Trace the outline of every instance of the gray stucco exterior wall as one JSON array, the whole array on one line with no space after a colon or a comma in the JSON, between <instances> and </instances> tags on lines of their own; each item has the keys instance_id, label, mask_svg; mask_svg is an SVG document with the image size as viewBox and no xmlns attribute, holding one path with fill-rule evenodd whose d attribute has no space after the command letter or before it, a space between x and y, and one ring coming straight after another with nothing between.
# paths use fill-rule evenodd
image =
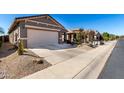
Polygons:
<instances>
[{"instance_id":1,"label":"gray stucco exterior wall","mask_svg":"<svg viewBox=\"0 0 124 93\"><path fill-rule=\"evenodd\" d=\"M24 22L19 24L20 28L20 38L27 38L27 29L25 27L25 23Z\"/></svg>"},{"instance_id":2,"label":"gray stucco exterior wall","mask_svg":"<svg viewBox=\"0 0 124 93\"><path fill-rule=\"evenodd\" d=\"M27 29L25 28L25 24L26 23L22 22L19 24L20 28L20 39L24 40L23 41L23 44L26 49L27 47Z\"/></svg>"}]
</instances>

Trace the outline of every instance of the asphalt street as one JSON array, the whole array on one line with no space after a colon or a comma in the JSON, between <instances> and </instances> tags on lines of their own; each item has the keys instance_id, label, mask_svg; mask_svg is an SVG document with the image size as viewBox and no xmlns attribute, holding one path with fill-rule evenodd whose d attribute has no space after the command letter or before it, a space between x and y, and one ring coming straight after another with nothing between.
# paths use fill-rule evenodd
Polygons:
<instances>
[{"instance_id":1,"label":"asphalt street","mask_svg":"<svg viewBox=\"0 0 124 93\"><path fill-rule=\"evenodd\" d=\"M107 62L100 75L99 74L99 79L124 79L124 40L118 40L118 41L109 58Z\"/></svg>"}]
</instances>

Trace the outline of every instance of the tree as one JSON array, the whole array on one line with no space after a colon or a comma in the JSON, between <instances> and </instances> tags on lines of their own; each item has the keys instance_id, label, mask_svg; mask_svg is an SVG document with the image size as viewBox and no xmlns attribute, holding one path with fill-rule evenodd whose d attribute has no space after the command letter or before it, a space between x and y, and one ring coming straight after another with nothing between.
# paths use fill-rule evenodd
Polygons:
<instances>
[{"instance_id":1,"label":"tree","mask_svg":"<svg viewBox=\"0 0 124 93\"><path fill-rule=\"evenodd\" d=\"M83 32L84 43L88 42L87 41L86 38L87 40L87 31L86 30L84 31Z\"/></svg>"},{"instance_id":2,"label":"tree","mask_svg":"<svg viewBox=\"0 0 124 93\"><path fill-rule=\"evenodd\" d=\"M81 35L81 43L86 43L87 35L87 31L83 29L78 30L80 31Z\"/></svg>"},{"instance_id":3,"label":"tree","mask_svg":"<svg viewBox=\"0 0 124 93\"><path fill-rule=\"evenodd\" d=\"M116 39L119 39L119 37L120 36L116 35Z\"/></svg>"},{"instance_id":4,"label":"tree","mask_svg":"<svg viewBox=\"0 0 124 93\"><path fill-rule=\"evenodd\" d=\"M81 44L81 32L77 33L76 34L76 44L79 45Z\"/></svg>"},{"instance_id":5,"label":"tree","mask_svg":"<svg viewBox=\"0 0 124 93\"><path fill-rule=\"evenodd\" d=\"M110 37L110 34L108 32L104 32L103 35L103 39L106 41L108 41Z\"/></svg>"},{"instance_id":6,"label":"tree","mask_svg":"<svg viewBox=\"0 0 124 93\"><path fill-rule=\"evenodd\" d=\"M116 35L112 34L109 35L109 40L115 40L116 39Z\"/></svg>"},{"instance_id":7,"label":"tree","mask_svg":"<svg viewBox=\"0 0 124 93\"><path fill-rule=\"evenodd\" d=\"M75 41L77 45L81 45L82 43L82 41L83 37L82 39L83 31L85 29L81 29L81 27L78 31L77 33L76 31Z\"/></svg>"}]
</instances>

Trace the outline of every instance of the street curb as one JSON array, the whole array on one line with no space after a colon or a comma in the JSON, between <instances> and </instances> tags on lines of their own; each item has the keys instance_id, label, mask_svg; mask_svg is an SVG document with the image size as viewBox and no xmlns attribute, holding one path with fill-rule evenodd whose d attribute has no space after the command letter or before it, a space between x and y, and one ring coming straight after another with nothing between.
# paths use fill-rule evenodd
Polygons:
<instances>
[{"instance_id":1,"label":"street curb","mask_svg":"<svg viewBox=\"0 0 124 93\"><path fill-rule=\"evenodd\" d=\"M109 50L101 54L94 58L90 64L84 69L78 73L78 74L73 77L73 79L97 79L102 71L102 70L104 67L106 63L112 52L112 51L114 48L117 42L116 40L116 42L113 46L113 44L109 47L110 48L106 50Z\"/></svg>"}]
</instances>

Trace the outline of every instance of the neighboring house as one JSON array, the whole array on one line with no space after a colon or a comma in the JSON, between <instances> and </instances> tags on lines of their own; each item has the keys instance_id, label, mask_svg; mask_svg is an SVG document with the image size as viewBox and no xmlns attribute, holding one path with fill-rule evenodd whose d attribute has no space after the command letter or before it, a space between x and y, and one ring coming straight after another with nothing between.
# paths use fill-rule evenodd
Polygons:
<instances>
[{"instance_id":1,"label":"neighboring house","mask_svg":"<svg viewBox=\"0 0 124 93\"><path fill-rule=\"evenodd\" d=\"M82 37L81 35L82 43L87 43L89 40L89 32L91 31L87 30L73 29L75 30L73 30L69 32L67 32L67 42L70 43L74 43L75 39L76 41L77 33L78 35L81 31Z\"/></svg>"},{"instance_id":2,"label":"neighboring house","mask_svg":"<svg viewBox=\"0 0 124 93\"><path fill-rule=\"evenodd\" d=\"M97 31L91 30L83 30L77 29L75 30L74 30L67 32L67 43L74 43L74 40L76 40L77 35L80 31L82 35L81 37L82 41L82 43L88 43L94 41L99 41L103 40L103 38L101 34Z\"/></svg>"},{"instance_id":3,"label":"neighboring house","mask_svg":"<svg viewBox=\"0 0 124 93\"><path fill-rule=\"evenodd\" d=\"M9 32L9 39L10 43L15 44L17 44L20 39L23 40L24 46L26 48L32 48L39 47L43 45L56 44L60 44L66 42L66 35L67 31L62 25L49 15L45 14L46 15L41 15L33 16L23 17L15 18L15 19L10 28L9 29L8 34Z\"/></svg>"}]
</instances>

